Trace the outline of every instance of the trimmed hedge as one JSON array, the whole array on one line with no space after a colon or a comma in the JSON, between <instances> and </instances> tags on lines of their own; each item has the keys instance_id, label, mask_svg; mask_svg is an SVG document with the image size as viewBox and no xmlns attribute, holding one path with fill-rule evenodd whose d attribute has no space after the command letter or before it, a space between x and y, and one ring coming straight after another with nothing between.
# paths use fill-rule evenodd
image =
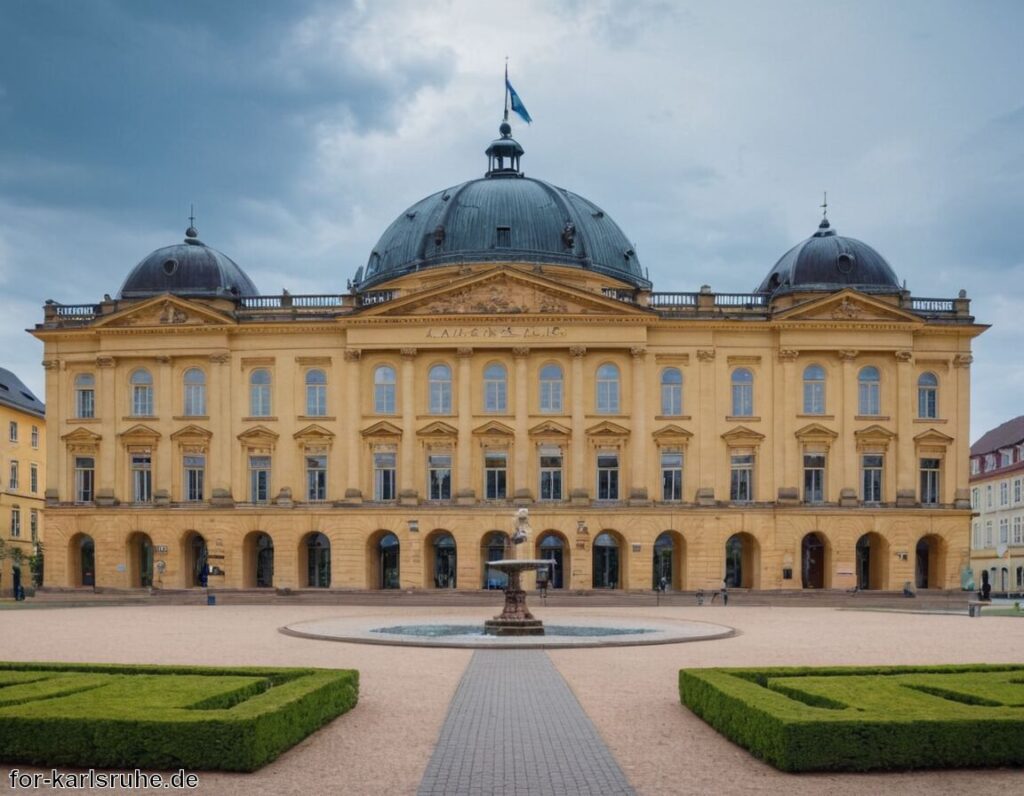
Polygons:
<instances>
[{"instance_id":1,"label":"trimmed hedge","mask_svg":"<svg viewBox=\"0 0 1024 796\"><path fill-rule=\"evenodd\" d=\"M681 702L725 736L782 771L861 771L865 770L1024 765L1024 665L956 665L912 667L856 667L733 669L720 668L679 670Z\"/></svg>"},{"instance_id":2,"label":"trimmed hedge","mask_svg":"<svg viewBox=\"0 0 1024 796\"><path fill-rule=\"evenodd\" d=\"M352 708L358 700L358 671L304 668L211 667L0 662L0 761L48 766L251 771L264 765L326 723Z\"/></svg>"}]
</instances>

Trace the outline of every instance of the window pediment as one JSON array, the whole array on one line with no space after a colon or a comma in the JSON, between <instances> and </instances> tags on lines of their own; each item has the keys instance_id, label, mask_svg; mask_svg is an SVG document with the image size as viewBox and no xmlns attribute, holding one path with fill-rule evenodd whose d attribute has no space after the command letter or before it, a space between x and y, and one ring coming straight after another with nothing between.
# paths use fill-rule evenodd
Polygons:
<instances>
[{"instance_id":1,"label":"window pediment","mask_svg":"<svg viewBox=\"0 0 1024 796\"><path fill-rule=\"evenodd\" d=\"M530 436L537 437L543 436L548 437L554 436L561 437L567 437L571 436L571 431L568 427L553 421L548 420L538 424L529 430Z\"/></svg>"},{"instance_id":2,"label":"window pediment","mask_svg":"<svg viewBox=\"0 0 1024 796\"><path fill-rule=\"evenodd\" d=\"M80 427L62 436L62 440L69 444L97 445L102 438L101 435L85 428Z\"/></svg>"},{"instance_id":3,"label":"window pediment","mask_svg":"<svg viewBox=\"0 0 1024 796\"><path fill-rule=\"evenodd\" d=\"M143 424L137 424L118 435L125 444L153 444L162 436L159 432Z\"/></svg>"},{"instance_id":4,"label":"window pediment","mask_svg":"<svg viewBox=\"0 0 1024 796\"><path fill-rule=\"evenodd\" d=\"M660 445L685 445L692 438L693 433L679 426L672 423L652 432L652 436L656 443Z\"/></svg>"},{"instance_id":5,"label":"window pediment","mask_svg":"<svg viewBox=\"0 0 1024 796\"><path fill-rule=\"evenodd\" d=\"M884 450L888 445L896 436L895 432L876 424L855 431L854 436L856 440L857 448L861 450L872 448Z\"/></svg>"},{"instance_id":6,"label":"window pediment","mask_svg":"<svg viewBox=\"0 0 1024 796\"><path fill-rule=\"evenodd\" d=\"M586 429L587 436L592 438L609 439L616 439L628 437L630 434L630 430L618 424L608 421L603 421Z\"/></svg>"},{"instance_id":7,"label":"window pediment","mask_svg":"<svg viewBox=\"0 0 1024 796\"><path fill-rule=\"evenodd\" d=\"M335 437L334 433L319 424L311 424L293 434L293 438L298 441L316 444L329 444Z\"/></svg>"},{"instance_id":8,"label":"window pediment","mask_svg":"<svg viewBox=\"0 0 1024 796\"><path fill-rule=\"evenodd\" d=\"M417 436L424 438L443 438L448 439L457 437L458 433L457 429L449 424L441 421L435 421L422 428L417 431Z\"/></svg>"},{"instance_id":9,"label":"window pediment","mask_svg":"<svg viewBox=\"0 0 1024 796\"><path fill-rule=\"evenodd\" d=\"M729 446L753 446L757 445L765 438L764 435L745 426L740 425L723 433L721 436Z\"/></svg>"},{"instance_id":10,"label":"window pediment","mask_svg":"<svg viewBox=\"0 0 1024 796\"><path fill-rule=\"evenodd\" d=\"M199 441L203 442L207 441L212 437L212 433L208 430L194 424L190 424L175 432L170 435L170 440L178 442L190 442Z\"/></svg>"},{"instance_id":11,"label":"window pediment","mask_svg":"<svg viewBox=\"0 0 1024 796\"><path fill-rule=\"evenodd\" d=\"M273 446L279 437L279 435L266 427L261 425L247 430L238 435L238 439L247 445L265 447Z\"/></svg>"},{"instance_id":12,"label":"window pediment","mask_svg":"<svg viewBox=\"0 0 1024 796\"><path fill-rule=\"evenodd\" d=\"M365 438L392 438L401 437L403 433L401 428L390 422L386 421L380 421L360 431L361 435Z\"/></svg>"},{"instance_id":13,"label":"window pediment","mask_svg":"<svg viewBox=\"0 0 1024 796\"><path fill-rule=\"evenodd\" d=\"M942 451L955 441L953 438L933 428L930 428L912 438L915 442L920 450L929 450Z\"/></svg>"},{"instance_id":14,"label":"window pediment","mask_svg":"<svg viewBox=\"0 0 1024 796\"><path fill-rule=\"evenodd\" d=\"M477 436L514 437L514 430L508 426L497 421L490 421L473 430L473 434Z\"/></svg>"},{"instance_id":15,"label":"window pediment","mask_svg":"<svg viewBox=\"0 0 1024 796\"><path fill-rule=\"evenodd\" d=\"M820 442L829 443L833 440L838 437L838 433L819 423L810 423L797 430L794 435L803 442Z\"/></svg>"}]
</instances>

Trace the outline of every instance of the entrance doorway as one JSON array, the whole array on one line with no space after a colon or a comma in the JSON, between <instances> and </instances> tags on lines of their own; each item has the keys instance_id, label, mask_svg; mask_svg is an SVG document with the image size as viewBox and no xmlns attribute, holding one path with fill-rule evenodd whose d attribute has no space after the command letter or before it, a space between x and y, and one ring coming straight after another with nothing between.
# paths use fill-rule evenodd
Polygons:
<instances>
[{"instance_id":1,"label":"entrance doorway","mask_svg":"<svg viewBox=\"0 0 1024 796\"><path fill-rule=\"evenodd\" d=\"M149 536L139 530L129 537L127 554L129 579L129 588L150 588L153 584L153 569L154 563L152 542Z\"/></svg>"},{"instance_id":2,"label":"entrance doorway","mask_svg":"<svg viewBox=\"0 0 1024 796\"><path fill-rule=\"evenodd\" d=\"M400 589L400 541L394 533L387 533L378 541L379 569L379 578L378 587L382 589Z\"/></svg>"},{"instance_id":3,"label":"entrance doorway","mask_svg":"<svg viewBox=\"0 0 1024 796\"><path fill-rule=\"evenodd\" d=\"M435 537L433 543L434 556L433 577L433 585L437 588L456 588L457 560L457 552L455 540L450 533L442 532Z\"/></svg>"},{"instance_id":4,"label":"entrance doorway","mask_svg":"<svg viewBox=\"0 0 1024 796\"><path fill-rule=\"evenodd\" d=\"M595 539L593 549L593 588L615 589L619 587L620 577L620 552L618 542L614 536L607 532L603 532Z\"/></svg>"},{"instance_id":5,"label":"entrance doorway","mask_svg":"<svg viewBox=\"0 0 1024 796\"><path fill-rule=\"evenodd\" d=\"M748 533L738 533L728 539L725 546L725 583L728 588L757 588L757 580L759 561L759 552L757 540Z\"/></svg>"},{"instance_id":6,"label":"entrance doorway","mask_svg":"<svg viewBox=\"0 0 1024 796\"><path fill-rule=\"evenodd\" d=\"M560 535L552 532L548 532L541 536L538 544L539 558L552 561L550 576L548 587L558 589L564 588L565 580L564 576L566 564L566 546Z\"/></svg>"},{"instance_id":7,"label":"entrance doorway","mask_svg":"<svg viewBox=\"0 0 1024 796\"><path fill-rule=\"evenodd\" d=\"M274 568L274 547L272 538L267 533L261 533L257 538L255 548L256 563L255 570L255 587L260 588L269 588L273 586Z\"/></svg>"},{"instance_id":8,"label":"entrance doorway","mask_svg":"<svg viewBox=\"0 0 1024 796\"><path fill-rule=\"evenodd\" d=\"M665 531L656 538L653 550L653 562L652 587L657 590L663 586L667 589L681 590L683 575L682 567L683 559L683 541L681 535L674 531Z\"/></svg>"},{"instance_id":9,"label":"entrance doorway","mask_svg":"<svg viewBox=\"0 0 1024 796\"><path fill-rule=\"evenodd\" d=\"M817 533L812 532L805 535L802 541L801 550L802 574L802 588L807 589L823 589L825 585L825 565L826 549L825 545Z\"/></svg>"},{"instance_id":10,"label":"entrance doorway","mask_svg":"<svg viewBox=\"0 0 1024 796\"><path fill-rule=\"evenodd\" d=\"M193 531L187 539L186 546L187 575L188 579L187 586L198 587L206 587L208 583L208 551L206 542L203 536Z\"/></svg>"},{"instance_id":11,"label":"entrance doorway","mask_svg":"<svg viewBox=\"0 0 1024 796\"><path fill-rule=\"evenodd\" d=\"M873 531L860 536L856 544L856 566L857 588L861 590L878 590L886 588L887 578L887 545L881 536Z\"/></svg>"},{"instance_id":12,"label":"entrance doorway","mask_svg":"<svg viewBox=\"0 0 1024 796\"><path fill-rule=\"evenodd\" d=\"M306 555L306 585L311 588L329 588L331 581L331 546L330 541L323 533L313 532L306 537L305 549Z\"/></svg>"},{"instance_id":13,"label":"entrance doorway","mask_svg":"<svg viewBox=\"0 0 1024 796\"><path fill-rule=\"evenodd\" d=\"M508 535L503 532L495 531L485 537L482 550L483 558L483 579L482 588L487 589L504 589L508 582L508 574L489 567L487 563L504 559L509 541Z\"/></svg>"}]
</instances>

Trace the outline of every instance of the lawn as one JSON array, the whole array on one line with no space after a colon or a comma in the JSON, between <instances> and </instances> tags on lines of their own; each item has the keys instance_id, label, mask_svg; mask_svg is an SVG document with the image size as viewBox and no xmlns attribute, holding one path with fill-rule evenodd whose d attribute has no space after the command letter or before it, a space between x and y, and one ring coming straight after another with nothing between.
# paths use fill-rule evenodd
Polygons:
<instances>
[{"instance_id":1,"label":"lawn","mask_svg":"<svg viewBox=\"0 0 1024 796\"><path fill-rule=\"evenodd\" d=\"M251 771L259 768L330 720L352 708L358 699L358 671L304 668L232 668L0 662L0 761L52 766Z\"/></svg>"},{"instance_id":2,"label":"lawn","mask_svg":"<svg viewBox=\"0 0 1024 796\"><path fill-rule=\"evenodd\" d=\"M724 735L783 771L859 770L1024 765L1024 665L961 665L957 666L721 669L682 669L679 675L680 701Z\"/></svg>"}]
</instances>

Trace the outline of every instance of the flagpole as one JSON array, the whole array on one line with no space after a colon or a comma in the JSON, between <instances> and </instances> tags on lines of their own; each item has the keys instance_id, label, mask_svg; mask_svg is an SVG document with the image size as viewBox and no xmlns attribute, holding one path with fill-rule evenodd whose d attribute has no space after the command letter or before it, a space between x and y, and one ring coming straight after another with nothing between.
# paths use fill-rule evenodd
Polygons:
<instances>
[{"instance_id":1,"label":"flagpole","mask_svg":"<svg viewBox=\"0 0 1024 796\"><path fill-rule=\"evenodd\" d=\"M503 121L507 123L509 116L509 102L508 79L508 58L506 55L505 64L505 74L504 97L504 110Z\"/></svg>"}]
</instances>

